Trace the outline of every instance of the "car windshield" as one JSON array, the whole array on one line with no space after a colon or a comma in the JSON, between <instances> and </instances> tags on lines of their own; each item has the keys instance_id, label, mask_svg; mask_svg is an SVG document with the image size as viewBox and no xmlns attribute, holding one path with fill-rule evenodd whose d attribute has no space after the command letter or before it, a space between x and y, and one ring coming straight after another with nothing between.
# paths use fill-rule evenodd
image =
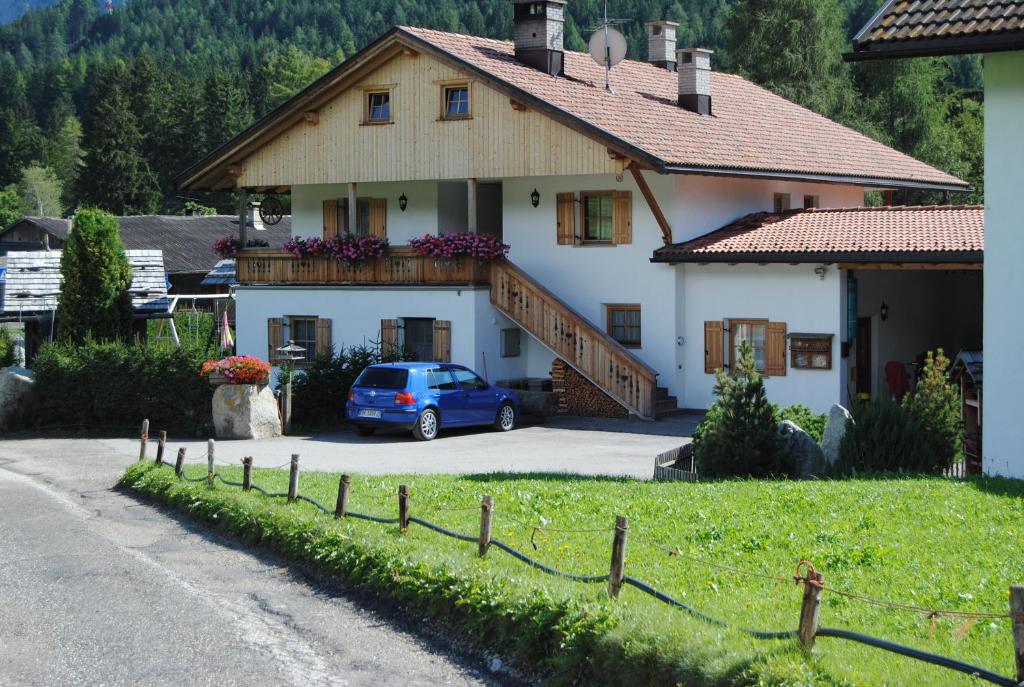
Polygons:
<instances>
[{"instance_id":1,"label":"car windshield","mask_svg":"<svg viewBox=\"0 0 1024 687\"><path fill-rule=\"evenodd\" d=\"M408 370L399 368L385 368L369 367L362 372L353 386L394 390L405 389L408 378Z\"/></svg>"}]
</instances>

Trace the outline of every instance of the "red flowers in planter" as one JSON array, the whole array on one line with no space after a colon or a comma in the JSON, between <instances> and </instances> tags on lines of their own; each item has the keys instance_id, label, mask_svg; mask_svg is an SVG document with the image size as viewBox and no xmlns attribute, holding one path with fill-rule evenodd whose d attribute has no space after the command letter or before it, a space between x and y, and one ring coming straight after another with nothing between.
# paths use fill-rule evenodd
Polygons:
<instances>
[{"instance_id":1,"label":"red flowers in planter","mask_svg":"<svg viewBox=\"0 0 1024 687\"><path fill-rule=\"evenodd\" d=\"M213 251L222 259L226 259L235 258L241 249L241 243L235 236L229 235L213 243ZM249 239L246 243L246 247L269 247L269 242L262 239Z\"/></svg>"},{"instance_id":2,"label":"red flowers in planter","mask_svg":"<svg viewBox=\"0 0 1024 687\"><path fill-rule=\"evenodd\" d=\"M319 256L332 258L347 263L361 263L368 259L382 257L385 253L388 243L387 239L375 235L361 236L346 235L341 237L333 237L325 240L317 237L289 239L283 246L284 250L298 258Z\"/></svg>"},{"instance_id":3,"label":"red flowers in planter","mask_svg":"<svg viewBox=\"0 0 1024 687\"><path fill-rule=\"evenodd\" d=\"M483 261L491 261L506 257L510 247L489 234L479 234L468 232L461 232L435 236L427 234L420 238L413 238L407 244L421 255L442 258L453 258L463 256L474 257Z\"/></svg>"},{"instance_id":4,"label":"red flowers in planter","mask_svg":"<svg viewBox=\"0 0 1024 687\"><path fill-rule=\"evenodd\" d=\"M214 374L218 374L224 377L229 384L264 384L269 381L270 369L269 363L253 356L232 356L218 360L208 360L201 366L200 375L204 377L209 377Z\"/></svg>"}]
</instances>

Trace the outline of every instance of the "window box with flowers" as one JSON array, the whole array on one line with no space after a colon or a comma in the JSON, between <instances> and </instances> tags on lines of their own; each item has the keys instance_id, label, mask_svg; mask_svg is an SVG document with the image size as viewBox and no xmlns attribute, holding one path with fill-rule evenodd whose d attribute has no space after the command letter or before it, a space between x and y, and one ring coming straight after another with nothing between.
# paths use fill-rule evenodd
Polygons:
<instances>
[{"instance_id":1,"label":"window box with flowers","mask_svg":"<svg viewBox=\"0 0 1024 687\"><path fill-rule=\"evenodd\" d=\"M475 280L482 276L488 263L505 258L510 248L492 235L467 232L461 232L437 235L424 235L423 237L410 239L408 246L419 255L432 258L430 266L437 272L442 273L451 271L464 272L467 280Z\"/></svg>"}]
</instances>

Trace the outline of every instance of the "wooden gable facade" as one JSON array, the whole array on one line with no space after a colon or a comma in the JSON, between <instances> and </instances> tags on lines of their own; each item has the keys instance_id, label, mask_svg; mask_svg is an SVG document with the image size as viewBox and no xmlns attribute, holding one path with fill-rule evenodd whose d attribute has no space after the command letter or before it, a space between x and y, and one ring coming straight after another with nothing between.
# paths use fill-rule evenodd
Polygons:
<instances>
[{"instance_id":1,"label":"wooden gable facade","mask_svg":"<svg viewBox=\"0 0 1024 687\"><path fill-rule=\"evenodd\" d=\"M610 173L622 173L625 162L611 157L606 146L534 110L527 109L496 90L430 55L404 51L382 59L382 64L364 74L325 104L238 163L237 186L251 188L320 184ZM454 119L443 118L445 87L467 85L470 93L470 115ZM389 92L391 112L388 123L366 123L366 100L370 92Z\"/></svg>"}]
</instances>

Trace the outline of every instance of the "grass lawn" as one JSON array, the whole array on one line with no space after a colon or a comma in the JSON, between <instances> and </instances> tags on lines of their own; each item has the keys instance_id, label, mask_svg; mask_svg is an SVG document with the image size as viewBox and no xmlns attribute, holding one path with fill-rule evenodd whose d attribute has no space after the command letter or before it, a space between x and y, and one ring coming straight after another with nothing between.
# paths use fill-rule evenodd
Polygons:
<instances>
[{"instance_id":1,"label":"grass lawn","mask_svg":"<svg viewBox=\"0 0 1024 687\"><path fill-rule=\"evenodd\" d=\"M1024 482L990 479L966 482L921 478L789 482L735 481L704 483L652 483L619 479L490 474L462 476L354 476L349 510L390 517L397 515L397 485L411 487L411 514L468 535L478 533L480 496L490 493L495 499L494 536L551 566L578 574L607 574L615 514L630 518L626 573L730 624L765 630L791 630L798 625L801 587L764 578L734 574L694 558L774 576L792 577L800 560L812 561L829 585L860 594L923 607L1007 613L1009 585L1024 583ZM258 511L288 518L283 536L301 537L303 528L331 540L335 548L353 547L401 564L412 580L421 571L442 571L451 586L458 579L460 603L484 614L491 597L506 615L550 604L573 610L556 618L561 643L537 664L561 683L576 680L636 684L668 678L688 684L981 685L967 676L841 640L820 638L810 660L791 641L753 641L734 631L710 627L627 586L616 604L607 600L604 584L569 583L533 570L494 548L481 560L474 545L446 538L414 525L403 535L395 527L351 519L336 523L304 502L291 505L222 485L165 484L172 470L130 469L125 481L145 491L177 494L172 503L199 511L202 499L216 499L225 513ZM962 660L1011 677L1014 671L1010 622L1006 619L966 622L880 608L825 592L822 602L820 626L855 630ZM308 472L300 477L300 492L333 508L339 475ZM254 482L273 491L286 491L287 471L254 470ZM226 468L224 477L241 481L241 468ZM329 561L335 553L320 549L310 558ZM685 556L670 556L660 546L677 547ZM392 573L392 582L406 584L405 574ZM203 466L190 466L191 476L202 474Z\"/></svg>"}]
</instances>

